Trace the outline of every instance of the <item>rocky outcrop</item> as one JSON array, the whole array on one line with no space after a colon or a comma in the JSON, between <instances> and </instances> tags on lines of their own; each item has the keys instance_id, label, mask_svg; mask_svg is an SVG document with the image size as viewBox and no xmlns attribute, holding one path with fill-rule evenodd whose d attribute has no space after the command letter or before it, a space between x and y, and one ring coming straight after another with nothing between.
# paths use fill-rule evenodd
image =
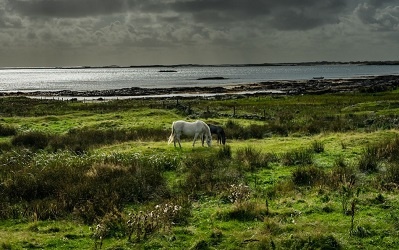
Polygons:
<instances>
[{"instance_id":1,"label":"rocky outcrop","mask_svg":"<svg viewBox=\"0 0 399 250\"><path fill-rule=\"evenodd\" d=\"M385 91L396 89L399 85L399 75L388 75L386 76L367 77L347 79L316 79L296 81L271 81L227 86L207 87L184 87L162 88L142 88L136 87L117 89L86 91L74 91L68 90L49 92L42 91L34 92L6 92L0 93L3 96L57 96L80 97L98 97L121 96L161 96L170 95L170 96L182 94L211 94L248 95L255 94L260 95L281 94L288 95L311 94L319 94L349 92L364 92L369 93Z\"/></svg>"}]
</instances>

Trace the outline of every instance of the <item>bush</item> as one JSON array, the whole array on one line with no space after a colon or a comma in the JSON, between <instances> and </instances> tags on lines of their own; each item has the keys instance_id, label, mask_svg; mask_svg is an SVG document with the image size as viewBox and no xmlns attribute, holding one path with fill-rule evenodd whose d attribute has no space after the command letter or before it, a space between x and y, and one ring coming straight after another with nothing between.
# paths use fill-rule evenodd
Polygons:
<instances>
[{"instance_id":1,"label":"bush","mask_svg":"<svg viewBox=\"0 0 399 250\"><path fill-rule=\"evenodd\" d=\"M241 162L248 170L253 171L258 168L267 168L269 163L269 155L266 155L262 154L260 150L255 149L251 147L246 147L243 149L238 149L237 152L237 161Z\"/></svg>"},{"instance_id":2,"label":"bush","mask_svg":"<svg viewBox=\"0 0 399 250\"><path fill-rule=\"evenodd\" d=\"M325 181L326 175L323 171L318 168L314 166L309 166L311 167L301 167L296 169L292 174L292 179L294 183L295 184L301 186L314 186L317 184L323 184Z\"/></svg>"},{"instance_id":3,"label":"bush","mask_svg":"<svg viewBox=\"0 0 399 250\"><path fill-rule=\"evenodd\" d=\"M216 154L219 159L231 159L232 157L231 147L229 145L225 145L217 151L217 154Z\"/></svg>"},{"instance_id":4,"label":"bush","mask_svg":"<svg viewBox=\"0 0 399 250\"><path fill-rule=\"evenodd\" d=\"M103 129L87 127L86 128L72 129L64 135L53 136L50 141L50 145L53 151L56 151L60 149L65 150L71 150L78 153L82 153L87 151L91 148L100 145L111 144L117 142L122 142L132 140L165 140L167 137L169 132L165 130L161 129L152 129L148 128L136 129Z\"/></svg>"},{"instance_id":5,"label":"bush","mask_svg":"<svg viewBox=\"0 0 399 250\"><path fill-rule=\"evenodd\" d=\"M190 194L197 195L202 193L211 194L215 192L226 190L231 184L238 183L242 178L242 173L241 173L231 165L231 161L217 159L213 157L209 158L204 158L203 155L194 155L184 160L183 161L183 165L187 167L183 170L187 171L184 185L183 189Z\"/></svg>"},{"instance_id":6,"label":"bush","mask_svg":"<svg viewBox=\"0 0 399 250\"><path fill-rule=\"evenodd\" d=\"M307 149L298 149L296 150L290 151L282 154L281 158L282 164L289 166L299 165L303 165L312 164L313 162L313 154L311 150Z\"/></svg>"},{"instance_id":7,"label":"bush","mask_svg":"<svg viewBox=\"0 0 399 250\"><path fill-rule=\"evenodd\" d=\"M140 203L163 197L169 197L169 192L166 183L159 166L147 158L140 157L132 158L124 165L105 162L104 157L94 157L80 156L63 153L41 155L35 154L28 157L24 156L14 164L11 159L7 159L10 163L7 167L8 171L1 169L0 182L4 184L0 186L0 202L8 202L8 208L19 203L25 204L24 215L29 217L34 216L40 219L50 219L67 215L72 213L86 223L92 223L95 219L115 210L120 210L126 202ZM12 170L14 174L6 173ZM6 155L12 157L11 153ZM4 158L0 158L4 162Z\"/></svg>"},{"instance_id":8,"label":"bush","mask_svg":"<svg viewBox=\"0 0 399 250\"><path fill-rule=\"evenodd\" d=\"M367 173L373 173L378 171L379 166L378 151L378 147L374 146L368 146L363 151L358 163L358 167L360 171Z\"/></svg>"},{"instance_id":9,"label":"bush","mask_svg":"<svg viewBox=\"0 0 399 250\"><path fill-rule=\"evenodd\" d=\"M35 131L30 131L32 132L28 132L14 136L11 141L12 145L26 147L38 150L46 148L50 140L50 136L47 134L43 132Z\"/></svg>"},{"instance_id":10,"label":"bush","mask_svg":"<svg viewBox=\"0 0 399 250\"><path fill-rule=\"evenodd\" d=\"M356 178L356 172L355 167L351 166L348 165L342 157L339 158L335 160L333 168L329 177L327 178L330 186L334 188L338 188L347 183L355 182Z\"/></svg>"},{"instance_id":11,"label":"bush","mask_svg":"<svg viewBox=\"0 0 399 250\"><path fill-rule=\"evenodd\" d=\"M394 183L398 185L399 185L399 166L396 162L396 164L390 164L387 168L387 170L384 176L384 181L388 183Z\"/></svg>"},{"instance_id":12,"label":"bush","mask_svg":"<svg viewBox=\"0 0 399 250\"><path fill-rule=\"evenodd\" d=\"M324 152L324 144L322 142L318 141L314 141L312 144L312 148L315 153L320 153Z\"/></svg>"},{"instance_id":13,"label":"bush","mask_svg":"<svg viewBox=\"0 0 399 250\"><path fill-rule=\"evenodd\" d=\"M13 136L17 134L17 129L14 127L4 125L0 124L0 136Z\"/></svg>"},{"instance_id":14,"label":"bush","mask_svg":"<svg viewBox=\"0 0 399 250\"><path fill-rule=\"evenodd\" d=\"M284 241L283 244L282 248L287 249L314 249L337 250L342 249L342 247L338 241L331 235L318 235L320 236L315 236L307 238L295 238L289 239Z\"/></svg>"}]
</instances>

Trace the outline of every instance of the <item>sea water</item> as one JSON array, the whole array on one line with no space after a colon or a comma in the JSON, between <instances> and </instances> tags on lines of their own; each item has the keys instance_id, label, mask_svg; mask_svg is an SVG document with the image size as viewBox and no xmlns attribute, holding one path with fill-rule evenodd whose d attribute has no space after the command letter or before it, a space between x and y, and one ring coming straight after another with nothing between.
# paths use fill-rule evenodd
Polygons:
<instances>
[{"instance_id":1,"label":"sea water","mask_svg":"<svg viewBox=\"0 0 399 250\"><path fill-rule=\"evenodd\" d=\"M338 64L336 65L298 66L195 66L188 66L172 68L162 67L99 68L0 68L0 92L7 92L56 91L63 90L82 91L116 89L136 87L149 88L192 87L222 86L280 80L308 80L318 76L326 79L349 78L382 75L399 75L399 65L364 65ZM211 79L215 77L219 79Z\"/></svg>"}]
</instances>

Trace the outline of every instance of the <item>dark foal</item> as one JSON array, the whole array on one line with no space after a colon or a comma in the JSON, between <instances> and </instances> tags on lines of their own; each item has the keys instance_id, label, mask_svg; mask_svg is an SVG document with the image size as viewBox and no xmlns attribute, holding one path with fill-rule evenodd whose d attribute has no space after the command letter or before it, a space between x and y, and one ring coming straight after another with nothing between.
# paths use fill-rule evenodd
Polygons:
<instances>
[{"instance_id":1,"label":"dark foal","mask_svg":"<svg viewBox=\"0 0 399 250\"><path fill-rule=\"evenodd\" d=\"M222 127L216 125L208 124L208 125L210 129L211 134L216 134L217 136L217 141L220 145L221 144L225 145L226 141L226 138L225 133Z\"/></svg>"}]
</instances>

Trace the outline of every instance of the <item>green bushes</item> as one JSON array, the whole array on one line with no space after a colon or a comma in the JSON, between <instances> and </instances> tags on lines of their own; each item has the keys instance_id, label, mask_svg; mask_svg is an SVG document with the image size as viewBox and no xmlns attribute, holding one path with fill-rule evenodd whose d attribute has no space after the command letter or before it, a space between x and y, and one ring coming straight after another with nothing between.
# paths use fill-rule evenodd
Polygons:
<instances>
[{"instance_id":1,"label":"green bushes","mask_svg":"<svg viewBox=\"0 0 399 250\"><path fill-rule=\"evenodd\" d=\"M0 136L13 136L17 134L17 129L14 127L9 126L1 124L0 125Z\"/></svg>"},{"instance_id":2,"label":"green bushes","mask_svg":"<svg viewBox=\"0 0 399 250\"><path fill-rule=\"evenodd\" d=\"M259 150L257 150L251 147L245 147L245 148L237 150L237 155L236 157L237 161L241 163L243 167L247 170L253 171L257 169L258 168L267 168L269 167L269 163L273 161L276 161L277 156L273 154L263 153Z\"/></svg>"},{"instance_id":3,"label":"green bushes","mask_svg":"<svg viewBox=\"0 0 399 250\"><path fill-rule=\"evenodd\" d=\"M292 179L295 185L302 186L314 186L318 184L319 185L325 183L326 175L323 170L320 169L314 166L310 166L308 167L300 167L295 170L292 174Z\"/></svg>"},{"instance_id":4,"label":"green bushes","mask_svg":"<svg viewBox=\"0 0 399 250\"><path fill-rule=\"evenodd\" d=\"M50 136L47 134L43 132L37 131L30 131L32 132L28 132L14 136L11 141L12 145L17 146L21 146L30 148L35 149L44 149L48 145L50 140Z\"/></svg>"},{"instance_id":5,"label":"green bushes","mask_svg":"<svg viewBox=\"0 0 399 250\"><path fill-rule=\"evenodd\" d=\"M287 152L282 154L281 156L281 160L282 164L289 166L298 165L305 165L312 164L313 160L313 151L310 149L305 148L307 149L298 149Z\"/></svg>"},{"instance_id":6,"label":"green bushes","mask_svg":"<svg viewBox=\"0 0 399 250\"><path fill-rule=\"evenodd\" d=\"M233 165L231 161L224 159L219 159L215 156L205 157L202 155L195 155L183 160L183 164L185 173L185 182L183 185L182 189L189 194L197 196L203 194L213 194L219 191L225 190L232 184L239 182L243 177L242 173Z\"/></svg>"},{"instance_id":7,"label":"green bushes","mask_svg":"<svg viewBox=\"0 0 399 250\"><path fill-rule=\"evenodd\" d=\"M68 216L71 212L86 223L91 223L97 218L103 216L114 209L122 209L122 205L131 202L135 203L144 202L161 197L168 197L169 193L166 183L159 166L149 159L141 158L131 158L125 165L109 162L105 163L103 157L83 156L74 155L67 153L47 155L37 154L29 154L17 163L8 165L8 171L3 169L0 174L0 183L4 183L0 187L0 200L8 204L2 215L4 219L16 213L14 204L25 204L22 216L32 219L45 219ZM2 156L1 161L11 161Z\"/></svg>"},{"instance_id":8,"label":"green bushes","mask_svg":"<svg viewBox=\"0 0 399 250\"><path fill-rule=\"evenodd\" d=\"M16 147L27 147L36 150L47 149L54 152L58 150L70 150L78 153L82 153L86 152L90 149L97 146L132 140L152 140L157 141L166 139L169 132L161 129L151 129L147 128L137 129L108 129L86 128L82 128L80 129L72 129L65 134L50 134L39 131L31 131L20 134L16 134L11 140L11 144Z\"/></svg>"}]
</instances>

